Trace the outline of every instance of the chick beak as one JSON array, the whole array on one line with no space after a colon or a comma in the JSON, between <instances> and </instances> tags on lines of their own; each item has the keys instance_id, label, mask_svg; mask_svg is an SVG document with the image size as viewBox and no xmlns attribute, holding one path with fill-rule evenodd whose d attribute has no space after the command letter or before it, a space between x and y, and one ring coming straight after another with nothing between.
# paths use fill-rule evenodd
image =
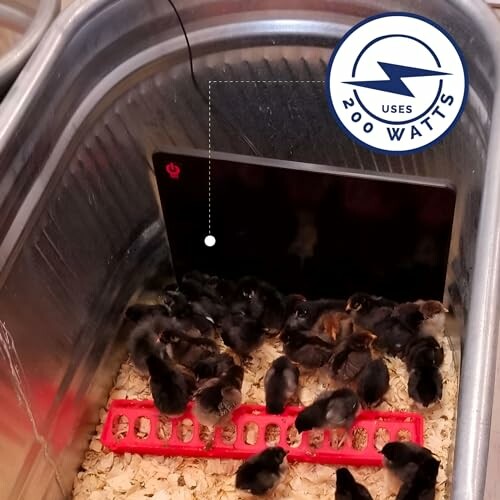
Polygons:
<instances>
[{"instance_id":1,"label":"chick beak","mask_svg":"<svg viewBox=\"0 0 500 500\"><path fill-rule=\"evenodd\" d=\"M443 312L445 313L449 313L449 309L443 306Z\"/></svg>"},{"instance_id":2,"label":"chick beak","mask_svg":"<svg viewBox=\"0 0 500 500\"><path fill-rule=\"evenodd\" d=\"M345 309L346 312L350 312L352 309L351 304L352 303L348 302Z\"/></svg>"}]
</instances>

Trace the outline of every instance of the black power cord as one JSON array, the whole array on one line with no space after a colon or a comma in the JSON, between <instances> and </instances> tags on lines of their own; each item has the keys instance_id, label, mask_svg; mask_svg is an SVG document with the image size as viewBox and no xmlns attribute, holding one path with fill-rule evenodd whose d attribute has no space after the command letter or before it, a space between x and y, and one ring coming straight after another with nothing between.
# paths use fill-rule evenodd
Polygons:
<instances>
[{"instance_id":1,"label":"black power cord","mask_svg":"<svg viewBox=\"0 0 500 500\"><path fill-rule=\"evenodd\" d=\"M208 106L209 102L207 97L203 92L196 78L194 69L192 49L189 40L183 21L173 1L174 0L168 0L176 16L183 33L186 43L188 52L191 78L197 91L207 105ZM225 115L212 101L211 107L216 114L244 141L256 157L257 156L263 156L246 134L229 119Z\"/></svg>"}]
</instances>

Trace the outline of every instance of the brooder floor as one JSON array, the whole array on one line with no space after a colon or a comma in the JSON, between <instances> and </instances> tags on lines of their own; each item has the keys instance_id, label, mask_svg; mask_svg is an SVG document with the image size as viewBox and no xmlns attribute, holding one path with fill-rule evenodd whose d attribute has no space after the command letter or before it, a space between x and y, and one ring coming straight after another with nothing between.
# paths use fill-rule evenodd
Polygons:
<instances>
[{"instance_id":1,"label":"brooder floor","mask_svg":"<svg viewBox=\"0 0 500 500\"><path fill-rule=\"evenodd\" d=\"M117 455L104 448L100 441L100 434L107 412L107 407L100 410L100 421L75 481L73 494L75 500L147 499L160 500L222 500L249 498L246 494L236 491L234 485L234 475L240 463L236 460L202 459L173 457L141 456L134 454ZM436 406L422 411L415 408L407 393L407 372L403 361L390 357L386 358L391 378L391 387L383 402L377 409L383 410L420 411L425 418L425 446L432 450L441 462L438 478L436 500L449 499L449 483L446 472L452 469L449 458L454 439L455 425L455 413L458 390L458 375L447 338L443 335L442 341L445 355L442 371L444 381L442 401ZM283 481L275 491L265 498L299 500L333 498L335 479L335 466L300 463L292 463ZM263 378L271 362L281 354L281 343L276 339L270 339L253 355L253 359L245 368L245 377L242 390L245 402L264 404ZM108 401L115 399L151 399L147 377L136 371L130 361L126 361L121 367ZM356 479L365 485L376 500L389 500L395 497L382 469L369 467L349 467ZM300 385L300 402L305 405L310 404L321 391L337 387L326 372L301 372ZM136 432L146 434L150 431L146 422L141 422ZM377 447L383 447L387 436L381 435L376 438ZM275 437L270 432L266 439L270 445L274 444ZM246 439L253 440L252 429L248 429ZM292 446L296 437L290 434L288 440ZM184 432L191 432L187 425Z\"/></svg>"}]
</instances>

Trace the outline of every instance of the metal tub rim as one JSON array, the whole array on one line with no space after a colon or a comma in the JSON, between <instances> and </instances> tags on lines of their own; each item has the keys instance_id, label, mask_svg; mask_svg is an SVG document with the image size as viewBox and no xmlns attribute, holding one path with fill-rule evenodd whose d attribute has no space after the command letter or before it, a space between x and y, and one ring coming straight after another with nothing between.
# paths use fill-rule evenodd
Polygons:
<instances>
[{"instance_id":1,"label":"metal tub rim","mask_svg":"<svg viewBox=\"0 0 500 500\"><path fill-rule=\"evenodd\" d=\"M21 70L23 66L33 52L59 11L60 5L60 0L40 0L34 16L28 25L26 30L21 36L19 40L4 54L0 58L0 88L6 88L13 80Z\"/></svg>"}]
</instances>

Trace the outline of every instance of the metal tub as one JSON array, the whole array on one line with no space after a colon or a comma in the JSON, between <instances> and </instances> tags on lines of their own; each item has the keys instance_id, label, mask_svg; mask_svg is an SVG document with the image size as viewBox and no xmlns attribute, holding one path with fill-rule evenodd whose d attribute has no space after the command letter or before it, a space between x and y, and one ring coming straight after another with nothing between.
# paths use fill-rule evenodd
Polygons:
<instances>
[{"instance_id":1,"label":"metal tub","mask_svg":"<svg viewBox=\"0 0 500 500\"><path fill-rule=\"evenodd\" d=\"M286 85L210 83L219 110L226 116L212 128L212 147L219 151L334 165L342 167L449 179L457 187L457 203L447 277L446 299L453 307L456 322L449 330L461 355L461 385L452 497L459 500L483 499L490 434L499 310L500 201L499 112L497 98L500 47L497 21L483 2L462 0L423 2L317 0L313 2L294 0L177 0L193 47L194 69L202 94L192 84L185 41L174 13L166 0L92 0L71 5L55 22L0 108L0 439L0 498L55 498L68 496L99 407L112 382L114 344L125 305L160 267L169 274L169 253L152 176L151 153L163 145L207 150L209 82L233 80L305 82ZM360 18L387 10L405 10L433 18L451 33L465 52L470 74L470 97L463 118L443 143L426 152L402 158L372 154L353 145L336 126L327 111L322 83L328 59L337 39ZM253 150L241 137L242 132L253 142Z\"/></svg>"}]
</instances>

